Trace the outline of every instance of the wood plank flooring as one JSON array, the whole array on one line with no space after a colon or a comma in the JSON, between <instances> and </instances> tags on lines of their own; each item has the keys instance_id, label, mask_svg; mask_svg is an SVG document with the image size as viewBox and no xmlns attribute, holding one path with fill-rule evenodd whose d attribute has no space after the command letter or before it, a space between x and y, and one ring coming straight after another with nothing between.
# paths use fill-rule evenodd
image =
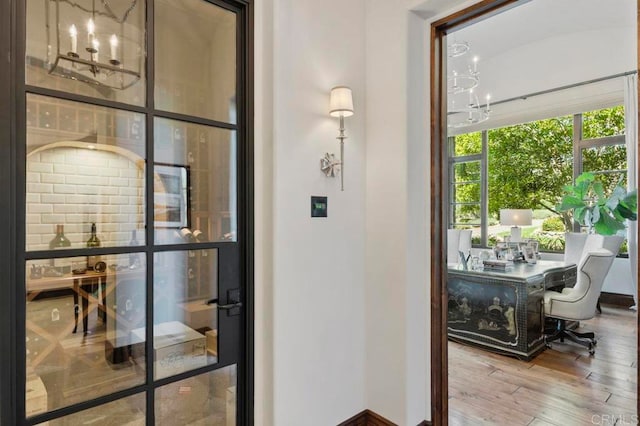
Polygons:
<instances>
[{"instance_id":1,"label":"wood plank flooring","mask_svg":"<svg viewBox=\"0 0 640 426\"><path fill-rule=\"evenodd\" d=\"M530 426L613 425L638 424L636 409L637 372L636 344L636 312L623 308L605 305L601 314L590 320L581 322L580 331L595 331L598 341L595 356L589 356L587 349L569 342L554 342L552 348L546 350L531 361L527 362L449 341L449 425L525 425Z\"/></svg>"}]
</instances>

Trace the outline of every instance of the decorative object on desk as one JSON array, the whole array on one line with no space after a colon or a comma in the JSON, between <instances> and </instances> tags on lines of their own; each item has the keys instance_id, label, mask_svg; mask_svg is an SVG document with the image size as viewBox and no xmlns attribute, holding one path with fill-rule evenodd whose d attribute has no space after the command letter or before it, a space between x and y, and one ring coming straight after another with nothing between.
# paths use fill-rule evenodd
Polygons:
<instances>
[{"instance_id":1,"label":"decorative object on desk","mask_svg":"<svg viewBox=\"0 0 640 426\"><path fill-rule=\"evenodd\" d=\"M524 259L522 247L522 243L518 242L510 242L508 243L507 244L509 253L511 257L510 259L506 259L506 260L510 260L516 262L520 261L524 261Z\"/></svg>"},{"instance_id":2,"label":"decorative object on desk","mask_svg":"<svg viewBox=\"0 0 640 426\"><path fill-rule=\"evenodd\" d=\"M482 265L478 256L472 256L471 259L471 270L478 270L482 269Z\"/></svg>"},{"instance_id":3,"label":"decorative object on desk","mask_svg":"<svg viewBox=\"0 0 640 426\"><path fill-rule=\"evenodd\" d=\"M528 226L532 224L532 209L500 209L500 225L512 226L510 238L510 242L520 242L522 239L520 226Z\"/></svg>"},{"instance_id":4,"label":"decorative object on desk","mask_svg":"<svg viewBox=\"0 0 640 426\"><path fill-rule=\"evenodd\" d=\"M96 248L100 247L101 243L100 239L97 237L96 224L92 222L91 227L91 234L89 238L86 243L87 248ZM93 255L87 255L87 270L93 270L95 265L99 260L99 256Z\"/></svg>"},{"instance_id":5,"label":"decorative object on desk","mask_svg":"<svg viewBox=\"0 0 640 426\"><path fill-rule=\"evenodd\" d=\"M576 178L575 185L568 185L564 187L564 194L560 203L556 208L560 212L572 212L574 220L583 226L587 227L589 233L595 233L603 235L613 235L626 228L625 220L637 221L637 190L627 192L620 182L615 187L609 195L605 194L603 184L591 173L584 172Z\"/></svg>"},{"instance_id":6,"label":"decorative object on desk","mask_svg":"<svg viewBox=\"0 0 640 426\"><path fill-rule=\"evenodd\" d=\"M505 260L506 255L508 251L508 243L504 242L498 242L493 248L494 255L495 259L500 260Z\"/></svg>"},{"instance_id":7,"label":"decorative object on desk","mask_svg":"<svg viewBox=\"0 0 640 426\"><path fill-rule=\"evenodd\" d=\"M510 261L504 260L496 259L498 260L485 260L483 261L483 265L485 269L490 269L501 270L503 271L507 269L507 268L511 263Z\"/></svg>"},{"instance_id":8,"label":"decorative object on desk","mask_svg":"<svg viewBox=\"0 0 640 426\"><path fill-rule=\"evenodd\" d=\"M481 261L489 260L491 257L491 252L488 250L481 250L479 254L479 257Z\"/></svg>"},{"instance_id":9,"label":"decorative object on desk","mask_svg":"<svg viewBox=\"0 0 640 426\"><path fill-rule=\"evenodd\" d=\"M128 88L140 80L144 55L144 31L127 21L131 15L137 19L142 12L141 2L131 0L127 5L122 2L112 6L107 0L92 0L90 9L83 3L71 0L45 0L46 27L44 31L46 35L46 44L49 48L45 65L50 74L84 82L89 84L121 90ZM78 38L81 30L87 36ZM109 45L109 49L101 48Z\"/></svg>"},{"instance_id":10,"label":"decorative object on desk","mask_svg":"<svg viewBox=\"0 0 640 426\"><path fill-rule=\"evenodd\" d=\"M468 270L468 260L470 256L466 256L464 252L463 251L459 251L460 264L461 264L464 271Z\"/></svg>"},{"instance_id":11,"label":"decorative object on desk","mask_svg":"<svg viewBox=\"0 0 640 426\"><path fill-rule=\"evenodd\" d=\"M344 140L347 138L345 134L344 119L346 117L352 116L354 112L352 92L350 88L345 86L337 86L331 89L330 102L330 115L333 117L339 117L339 134L337 138L340 142L340 160L336 162L334 154L326 153L321 160L321 169L326 176L333 177L339 172L341 177L341 190L344 191Z\"/></svg>"},{"instance_id":12,"label":"decorative object on desk","mask_svg":"<svg viewBox=\"0 0 640 426\"><path fill-rule=\"evenodd\" d=\"M525 246L524 249L524 259L527 263L532 264L538 263L537 262L537 257L532 246Z\"/></svg>"}]
</instances>

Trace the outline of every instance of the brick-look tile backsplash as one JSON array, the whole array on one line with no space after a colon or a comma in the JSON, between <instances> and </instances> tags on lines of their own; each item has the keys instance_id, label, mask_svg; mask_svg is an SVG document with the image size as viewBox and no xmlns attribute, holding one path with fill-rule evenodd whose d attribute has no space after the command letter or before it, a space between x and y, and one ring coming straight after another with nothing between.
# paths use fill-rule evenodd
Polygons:
<instances>
[{"instance_id":1,"label":"brick-look tile backsplash","mask_svg":"<svg viewBox=\"0 0 640 426\"><path fill-rule=\"evenodd\" d=\"M97 232L103 246L118 246L127 245L131 238L131 230L138 229L138 240L143 239L144 219L144 172L132 161L115 153L105 151L76 148L54 148L29 155L27 162L27 179L26 216L27 236L26 246L28 250L45 250L49 248L49 241L55 236L55 224L63 224L66 237L71 241L72 247L84 247L90 235L91 223L96 222Z\"/></svg>"}]
</instances>

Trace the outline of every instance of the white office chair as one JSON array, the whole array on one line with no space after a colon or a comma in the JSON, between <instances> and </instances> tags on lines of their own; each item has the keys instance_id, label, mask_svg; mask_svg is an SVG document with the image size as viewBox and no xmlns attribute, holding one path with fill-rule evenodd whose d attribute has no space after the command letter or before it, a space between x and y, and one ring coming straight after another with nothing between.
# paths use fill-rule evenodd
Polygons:
<instances>
[{"instance_id":1,"label":"white office chair","mask_svg":"<svg viewBox=\"0 0 640 426\"><path fill-rule=\"evenodd\" d=\"M471 243L472 231L470 230L448 229L447 232L447 265L453 266L460 263L460 256L459 252L462 251L465 255L468 255L471 249L472 241Z\"/></svg>"},{"instance_id":2,"label":"white office chair","mask_svg":"<svg viewBox=\"0 0 640 426\"><path fill-rule=\"evenodd\" d=\"M604 248L612 252L615 258L619 252L619 250L625 238L619 235L605 236L596 234L576 233L568 233L565 234L565 254L564 259L565 263L572 263L579 265L583 256L591 250L599 248ZM602 312L599 301L597 302L597 310L600 314ZM605 278L609 272L610 266L605 273Z\"/></svg>"},{"instance_id":3,"label":"white office chair","mask_svg":"<svg viewBox=\"0 0 640 426\"><path fill-rule=\"evenodd\" d=\"M596 339L594 333L580 333L566 328L566 321L577 321L589 319L595 315L598 299L604 279L614 259L613 253L607 249L597 248L591 250L582 256L578 269L577 284L572 288L565 288L562 292L544 291L544 316L553 318L556 322L556 327L554 333L545 337L547 344L556 340L563 342L565 338L588 348L591 355L595 352Z\"/></svg>"}]
</instances>

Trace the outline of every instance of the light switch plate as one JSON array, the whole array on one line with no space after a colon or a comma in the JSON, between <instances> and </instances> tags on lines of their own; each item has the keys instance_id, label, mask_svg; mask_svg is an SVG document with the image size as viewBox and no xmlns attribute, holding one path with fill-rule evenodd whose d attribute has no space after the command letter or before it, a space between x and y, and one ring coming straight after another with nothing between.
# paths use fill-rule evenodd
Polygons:
<instances>
[{"instance_id":1,"label":"light switch plate","mask_svg":"<svg viewBox=\"0 0 640 426\"><path fill-rule=\"evenodd\" d=\"M324 196L311 196L311 217L327 217L327 209L328 197Z\"/></svg>"}]
</instances>

